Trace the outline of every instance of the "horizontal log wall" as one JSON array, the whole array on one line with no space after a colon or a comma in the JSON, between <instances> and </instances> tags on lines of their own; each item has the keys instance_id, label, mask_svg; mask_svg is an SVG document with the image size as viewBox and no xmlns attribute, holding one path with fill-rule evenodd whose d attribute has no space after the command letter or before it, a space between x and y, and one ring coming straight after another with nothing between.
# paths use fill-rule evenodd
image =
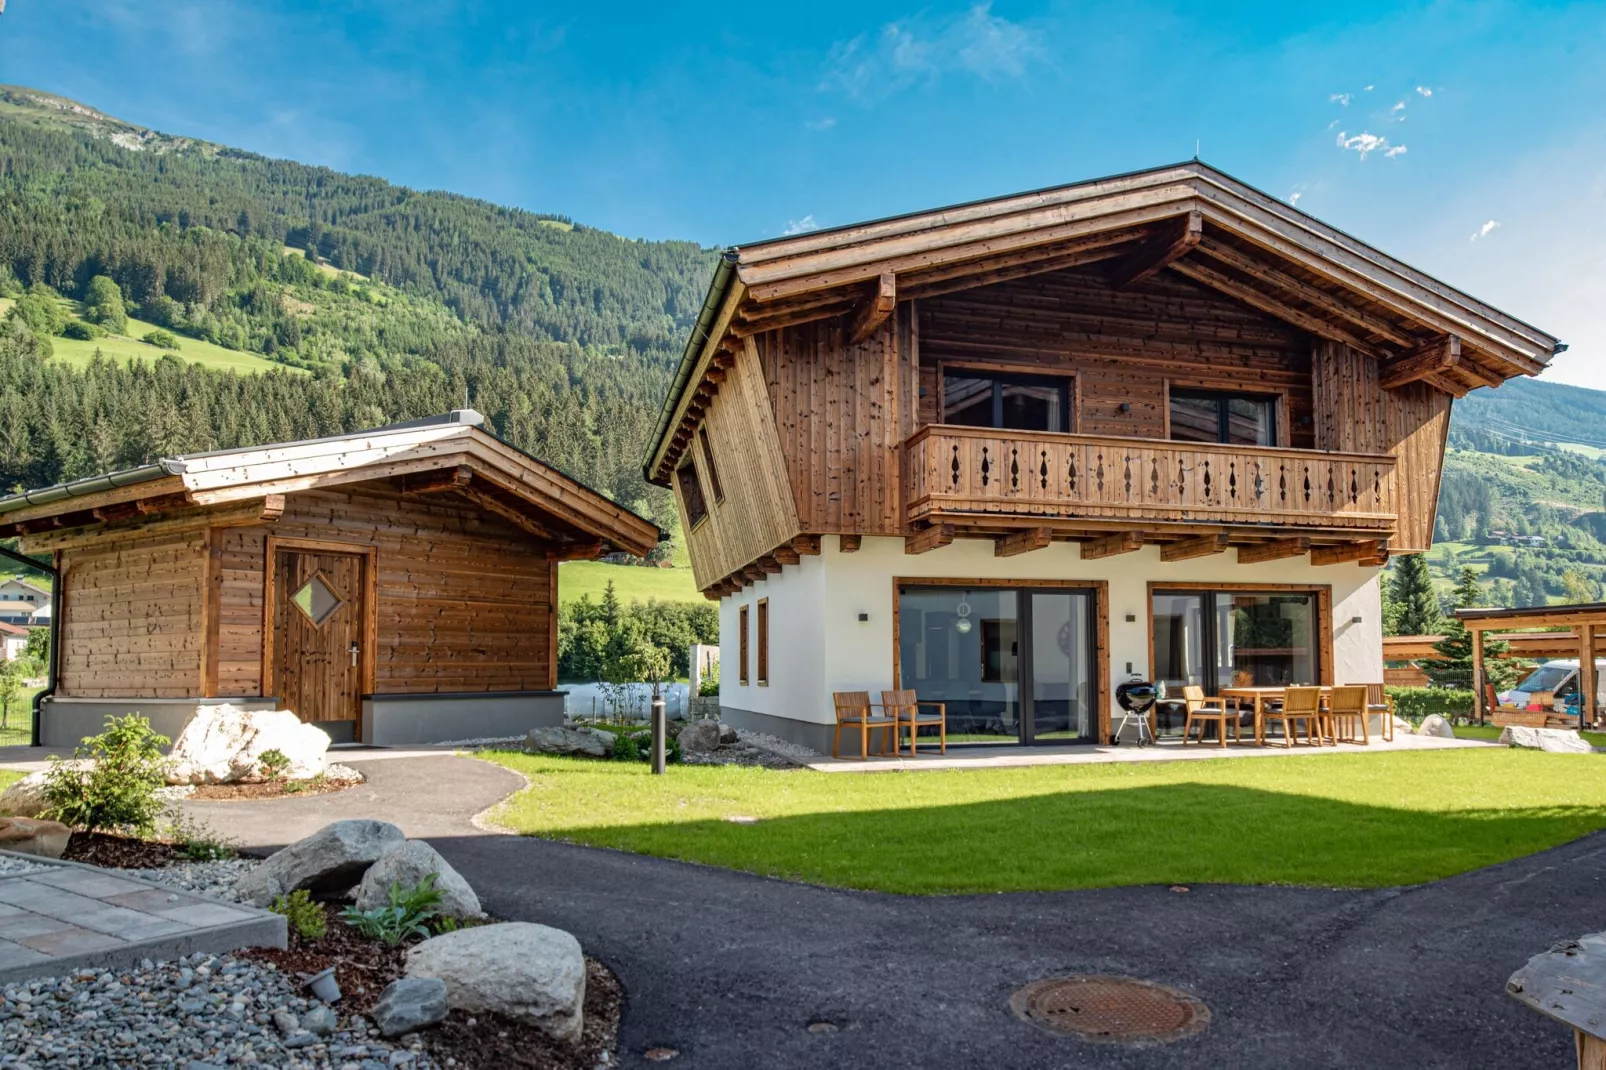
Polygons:
<instances>
[{"instance_id":1,"label":"horizontal log wall","mask_svg":"<svg viewBox=\"0 0 1606 1070\"><path fill-rule=\"evenodd\" d=\"M536 690L552 687L549 633L549 569L555 567L527 535L446 494L406 496L370 484L349 490L308 492L289 496L283 517L272 525L215 531L218 647L215 672L220 695L261 694L264 556L267 535L377 546L377 649L375 691L380 694Z\"/></svg>"}]
</instances>

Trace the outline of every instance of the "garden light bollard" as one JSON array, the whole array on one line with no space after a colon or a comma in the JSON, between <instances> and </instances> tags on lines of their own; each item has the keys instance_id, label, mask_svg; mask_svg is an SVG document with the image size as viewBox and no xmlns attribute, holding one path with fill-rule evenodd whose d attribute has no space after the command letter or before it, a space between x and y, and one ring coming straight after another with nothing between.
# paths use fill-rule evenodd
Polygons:
<instances>
[{"instance_id":1,"label":"garden light bollard","mask_svg":"<svg viewBox=\"0 0 1606 1070\"><path fill-rule=\"evenodd\" d=\"M655 683L651 704L651 745L652 749L651 760L652 773L656 775L664 774L666 770L666 719L665 702L659 685Z\"/></svg>"}]
</instances>

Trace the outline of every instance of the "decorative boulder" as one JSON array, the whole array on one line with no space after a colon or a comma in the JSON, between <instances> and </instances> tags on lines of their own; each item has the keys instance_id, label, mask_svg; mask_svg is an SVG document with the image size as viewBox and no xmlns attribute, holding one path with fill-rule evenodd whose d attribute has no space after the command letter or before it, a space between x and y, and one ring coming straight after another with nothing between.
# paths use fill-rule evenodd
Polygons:
<instances>
[{"instance_id":1,"label":"decorative boulder","mask_svg":"<svg viewBox=\"0 0 1606 1070\"><path fill-rule=\"evenodd\" d=\"M261 756L269 750L278 750L290 761L284 775L291 780L309 779L325 773L330 736L314 725L305 723L289 710L249 711L236 705L203 706L175 740L169 756L168 783L173 784L207 784L263 781Z\"/></svg>"},{"instance_id":2,"label":"decorative boulder","mask_svg":"<svg viewBox=\"0 0 1606 1070\"><path fill-rule=\"evenodd\" d=\"M50 806L46 793L48 770L41 770L29 774L0 793L0 813L21 817L36 817L46 811Z\"/></svg>"},{"instance_id":3,"label":"decorative boulder","mask_svg":"<svg viewBox=\"0 0 1606 1070\"><path fill-rule=\"evenodd\" d=\"M715 721L690 721L682 726L678 738L682 751L686 753L705 753L717 750L722 741L722 723Z\"/></svg>"},{"instance_id":4,"label":"decorative boulder","mask_svg":"<svg viewBox=\"0 0 1606 1070\"><path fill-rule=\"evenodd\" d=\"M435 889L441 893L441 899L436 908L441 914L458 918L476 918L484 916L477 897L465 879L428 844L418 839L391 846L366 871L357 889L354 904L361 910L387 905L390 885L398 884L405 888L417 885L432 873L436 875Z\"/></svg>"},{"instance_id":5,"label":"decorative boulder","mask_svg":"<svg viewBox=\"0 0 1606 1070\"><path fill-rule=\"evenodd\" d=\"M1594 749L1576 730L1510 726L1505 726L1497 742L1504 745L1541 750L1556 753L1593 753Z\"/></svg>"},{"instance_id":6,"label":"decorative boulder","mask_svg":"<svg viewBox=\"0 0 1606 1070\"><path fill-rule=\"evenodd\" d=\"M571 756L608 757L612 752L615 737L611 733L587 727L572 727L548 726L532 729L528 734L525 747L528 752Z\"/></svg>"},{"instance_id":7,"label":"decorative boulder","mask_svg":"<svg viewBox=\"0 0 1606 1070\"><path fill-rule=\"evenodd\" d=\"M579 942L567 932L534 923L504 923L459 930L429 939L409 950L404 974L411 978L437 978L445 983L449 1007L476 1013L495 1012L530 1024L555 1039L572 1043L581 1035L586 969Z\"/></svg>"},{"instance_id":8,"label":"decorative boulder","mask_svg":"<svg viewBox=\"0 0 1606 1070\"><path fill-rule=\"evenodd\" d=\"M447 987L441 980L433 978L403 978L390 983L369 1012L381 1035L388 1038L399 1036L441 1022L448 1013Z\"/></svg>"},{"instance_id":9,"label":"decorative boulder","mask_svg":"<svg viewBox=\"0 0 1606 1070\"><path fill-rule=\"evenodd\" d=\"M396 825L368 818L334 822L315 833L277 852L247 873L234 887L242 899L261 907L268 907L276 897L301 888L316 893L343 893L357 883L373 863L393 847L405 842L405 836Z\"/></svg>"},{"instance_id":10,"label":"decorative boulder","mask_svg":"<svg viewBox=\"0 0 1606 1070\"><path fill-rule=\"evenodd\" d=\"M719 723L720 741L722 745L728 745L738 743L738 735L736 731L732 726L723 723Z\"/></svg>"},{"instance_id":11,"label":"decorative boulder","mask_svg":"<svg viewBox=\"0 0 1606 1070\"><path fill-rule=\"evenodd\" d=\"M1422 736L1429 736L1450 739L1455 739L1453 730L1449 723L1441 715L1430 715L1425 718L1417 729L1415 734Z\"/></svg>"},{"instance_id":12,"label":"decorative boulder","mask_svg":"<svg viewBox=\"0 0 1606 1070\"><path fill-rule=\"evenodd\" d=\"M55 821L22 817L0 817L0 849L45 858L60 858L67 846L71 833L70 827Z\"/></svg>"}]
</instances>

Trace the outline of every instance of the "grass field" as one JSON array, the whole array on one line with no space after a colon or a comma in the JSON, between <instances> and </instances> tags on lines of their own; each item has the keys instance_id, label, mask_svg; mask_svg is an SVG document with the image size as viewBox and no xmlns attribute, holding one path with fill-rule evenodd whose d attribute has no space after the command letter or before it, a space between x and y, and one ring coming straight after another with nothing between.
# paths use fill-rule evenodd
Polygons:
<instances>
[{"instance_id":1,"label":"grass field","mask_svg":"<svg viewBox=\"0 0 1606 1070\"><path fill-rule=\"evenodd\" d=\"M155 361L168 351L185 363L199 363L206 367L231 370L246 374L278 369L296 372L300 370L268 360L260 355L227 349L208 342L181 336L179 351L164 350L141 341L144 335L159 328L155 325L130 316L124 335L109 335L92 341L77 340L58 336L51 338L52 359L76 367L83 367L90 363L98 348L108 359L119 360L141 359ZM77 303L61 299L74 319L81 319ZM0 298L0 317L15 303L13 299Z\"/></svg>"},{"instance_id":2,"label":"grass field","mask_svg":"<svg viewBox=\"0 0 1606 1070\"><path fill-rule=\"evenodd\" d=\"M486 756L529 777L530 785L495 810L493 821L519 832L828 885L914 894L975 893L1216 882L1374 888L1436 879L1558 845L1606 825L1606 766L1600 758L1491 748L1471 751L1305 756L978 770L830 774L735 767L678 766L656 778L644 766L499 752Z\"/></svg>"},{"instance_id":3,"label":"grass field","mask_svg":"<svg viewBox=\"0 0 1606 1070\"><path fill-rule=\"evenodd\" d=\"M690 567L663 569L585 561L561 563L559 578L559 596L562 603L576 601L583 596L590 596L593 601L600 601L608 581L614 582L616 595L622 603L651 599L680 602L702 602L703 597L696 587Z\"/></svg>"},{"instance_id":4,"label":"grass field","mask_svg":"<svg viewBox=\"0 0 1606 1070\"><path fill-rule=\"evenodd\" d=\"M28 745L31 740L31 704L33 696L43 688L33 687L24 689L16 700L11 703L5 719L5 727L0 728L0 746Z\"/></svg>"},{"instance_id":5,"label":"grass field","mask_svg":"<svg viewBox=\"0 0 1606 1070\"><path fill-rule=\"evenodd\" d=\"M26 774L5 770L0 770L0 792L3 792L11 783L21 779Z\"/></svg>"}]
</instances>

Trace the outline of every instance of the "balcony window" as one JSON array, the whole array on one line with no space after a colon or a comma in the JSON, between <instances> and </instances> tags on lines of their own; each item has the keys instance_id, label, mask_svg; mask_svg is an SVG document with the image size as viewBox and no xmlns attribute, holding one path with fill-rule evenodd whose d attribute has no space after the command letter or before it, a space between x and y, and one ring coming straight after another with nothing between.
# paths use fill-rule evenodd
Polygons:
<instances>
[{"instance_id":1,"label":"balcony window","mask_svg":"<svg viewBox=\"0 0 1606 1070\"><path fill-rule=\"evenodd\" d=\"M950 371L943 375L943 424L1017 430L1064 432L1071 430L1069 414L1069 380L1063 377L1020 375L989 375L966 371Z\"/></svg>"},{"instance_id":2,"label":"balcony window","mask_svg":"<svg viewBox=\"0 0 1606 1070\"><path fill-rule=\"evenodd\" d=\"M708 509L695 462L688 459L677 471L677 478L681 493L688 528L695 528L708 516Z\"/></svg>"},{"instance_id":3,"label":"balcony window","mask_svg":"<svg viewBox=\"0 0 1606 1070\"><path fill-rule=\"evenodd\" d=\"M1206 391L1172 389L1169 396L1170 436L1171 440L1255 446L1276 446L1276 397Z\"/></svg>"}]
</instances>

